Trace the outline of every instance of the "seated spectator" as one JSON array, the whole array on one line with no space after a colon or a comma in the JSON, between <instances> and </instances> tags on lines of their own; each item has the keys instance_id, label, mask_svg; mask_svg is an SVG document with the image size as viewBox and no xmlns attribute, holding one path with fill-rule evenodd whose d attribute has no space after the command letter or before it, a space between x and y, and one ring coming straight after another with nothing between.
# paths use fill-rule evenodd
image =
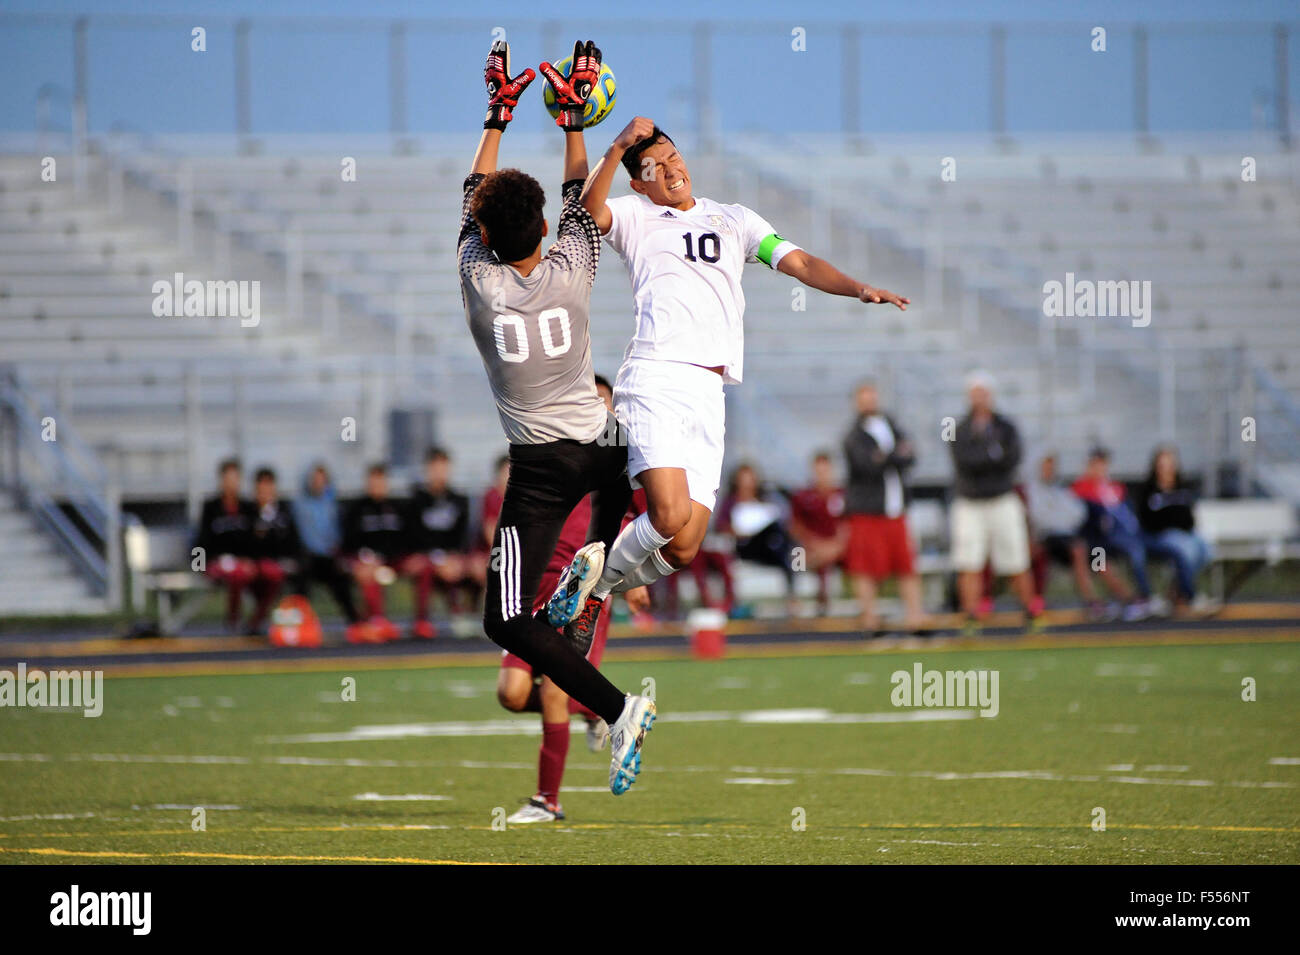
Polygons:
<instances>
[{"instance_id":1,"label":"seated spectator","mask_svg":"<svg viewBox=\"0 0 1300 955\"><path fill-rule=\"evenodd\" d=\"M266 619L286 580L300 573L302 555L302 542L292 510L279 500L276 476L272 469L264 467L256 471L254 483L255 516L252 527L252 555L256 565L256 575L251 586L257 605L247 627L249 634L263 635Z\"/></svg>"},{"instance_id":2,"label":"seated spectator","mask_svg":"<svg viewBox=\"0 0 1300 955\"><path fill-rule=\"evenodd\" d=\"M1194 507L1197 495L1180 474L1176 448L1166 446L1156 449L1148 476L1137 495L1137 507L1143 540L1150 555L1172 559L1176 572L1175 611L1185 613L1196 596L1196 580L1202 568L1209 562L1211 555L1209 543L1195 532Z\"/></svg>"},{"instance_id":3,"label":"seated spectator","mask_svg":"<svg viewBox=\"0 0 1300 955\"><path fill-rule=\"evenodd\" d=\"M785 577L787 604L792 614L797 610L794 594L794 573L792 563L794 543L785 526L788 507L780 494L763 491L756 469L751 464L742 464L733 472L728 494L718 508L715 527L734 540L735 556L741 559L780 569Z\"/></svg>"},{"instance_id":4,"label":"seated spectator","mask_svg":"<svg viewBox=\"0 0 1300 955\"><path fill-rule=\"evenodd\" d=\"M222 460L218 467L219 493L203 504L194 546L201 548L204 571L209 578L226 588L227 599L224 623L228 632L238 632L243 590L253 582L257 574L253 553L252 530L255 513L253 504L239 496L242 480L242 468L237 458Z\"/></svg>"},{"instance_id":5,"label":"seated spectator","mask_svg":"<svg viewBox=\"0 0 1300 955\"><path fill-rule=\"evenodd\" d=\"M1035 552L1034 571L1036 590L1041 596L1044 592L1049 564L1053 563L1071 569L1078 592L1087 605L1091 616L1100 618L1106 615L1106 610L1097 598L1089 570L1089 556L1084 530L1088 517L1088 506L1058 478L1057 457L1053 451L1040 459L1038 478L1027 483L1025 489ZM1131 592L1108 567L1102 575L1103 581L1121 599L1131 599Z\"/></svg>"},{"instance_id":6,"label":"seated spectator","mask_svg":"<svg viewBox=\"0 0 1300 955\"><path fill-rule=\"evenodd\" d=\"M845 509L845 493L835 484L830 454L823 451L814 455L812 484L792 495L790 529L791 535L804 550L806 559L805 568L819 574L818 613L825 616L829 609L828 578L830 570L842 562L846 552L849 531L842 519Z\"/></svg>"},{"instance_id":7,"label":"seated spectator","mask_svg":"<svg viewBox=\"0 0 1300 955\"><path fill-rule=\"evenodd\" d=\"M349 626L359 623L361 617L357 611L351 587L351 576L344 571L340 558L341 532L338 502L329 472L323 464L316 464L308 474L303 494L293 501L293 509L304 549L301 571L297 576L295 587L298 593L308 597L311 583L318 582L326 586L341 610Z\"/></svg>"},{"instance_id":8,"label":"seated spectator","mask_svg":"<svg viewBox=\"0 0 1300 955\"><path fill-rule=\"evenodd\" d=\"M880 632L880 622L874 607L880 581L897 576L900 596L904 607L904 629L921 631L929 627L923 610L921 581L914 568L914 554L905 515L910 496L905 473L915 464L911 442L894 421L880 410L877 389L872 382L862 383L855 392L856 414L842 444L849 472L844 501L849 530L845 564L859 602L862 625L869 636Z\"/></svg>"},{"instance_id":9,"label":"seated spectator","mask_svg":"<svg viewBox=\"0 0 1300 955\"><path fill-rule=\"evenodd\" d=\"M473 581L468 568L470 516L469 497L449 488L450 456L443 448L433 447L425 454L425 482L413 491L412 506L416 518L414 525L418 540L418 549L428 561L434 583L446 596L450 611L460 611L465 585Z\"/></svg>"},{"instance_id":10,"label":"seated spectator","mask_svg":"<svg viewBox=\"0 0 1300 955\"><path fill-rule=\"evenodd\" d=\"M1126 490L1123 484L1111 479L1109 471L1110 452L1104 447L1095 447L1090 451L1085 472L1072 486L1073 492L1084 501L1088 508L1088 517L1084 526L1084 535L1090 549L1100 547L1105 555L1108 573L1110 560L1119 555L1128 561L1138 593L1137 599L1129 598L1123 614L1125 620L1130 622L1146 618L1152 614L1151 594L1146 566L1147 553L1139 522L1125 500Z\"/></svg>"},{"instance_id":11,"label":"seated spectator","mask_svg":"<svg viewBox=\"0 0 1300 955\"><path fill-rule=\"evenodd\" d=\"M429 640L436 634L427 617L432 571L428 560L418 550L418 536L409 516L409 510L390 498L387 468L382 463L370 466L367 475L366 496L353 504L344 523L343 551L350 556L353 576L361 590L369 618L366 627L349 628L349 639L355 642L378 642L398 638L399 630L384 615L383 585L401 576L412 580L415 593L415 619L412 625L413 635Z\"/></svg>"}]
</instances>

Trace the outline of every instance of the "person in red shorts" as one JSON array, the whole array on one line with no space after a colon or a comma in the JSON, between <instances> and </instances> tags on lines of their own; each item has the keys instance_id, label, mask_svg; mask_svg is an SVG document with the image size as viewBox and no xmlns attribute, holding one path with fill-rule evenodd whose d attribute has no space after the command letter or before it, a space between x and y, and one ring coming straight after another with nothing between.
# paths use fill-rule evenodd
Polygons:
<instances>
[{"instance_id":1,"label":"person in red shorts","mask_svg":"<svg viewBox=\"0 0 1300 955\"><path fill-rule=\"evenodd\" d=\"M504 650L497 686L498 700L504 708L513 712L540 712L542 720L543 737L539 755L537 792L517 811L506 819L508 824L525 824L563 820L565 816L558 798L569 746L571 714L580 713L588 724L587 739L589 749L595 753L604 747L609 728L598 716L571 699L546 676L537 677L528 662ZM576 551L586 543L591 516L591 499L587 497L580 501L564 524L556 549L549 562L532 609L535 614L544 609L551 594L558 585L561 573L568 567ZM602 658L612 614L604 613L598 620L588 658L598 668ZM643 612L650 604L647 587L637 587L623 593L629 608L634 613ZM597 374L597 390L612 409L612 390L607 380ZM634 516L629 510L624 524Z\"/></svg>"},{"instance_id":2,"label":"person in red shorts","mask_svg":"<svg viewBox=\"0 0 1300 955\"><path fill-rule=\"evenodd\" d=\"M831 457L828 452L820 451L813 457L813 480L810 486L797 492L792 496L790 530L797 543L804 548L806 560L805 569L818 573L818 614L825 615L829 610L828 576L831 569L842 562L848 546L848 526L842 521L845 505L843 491L835 484Z\"/></svg>"},{"instance_id":3,"label":"person in red shorts","mask_svg":"<svg viewBox=\"0 0 1300 955\"><path fill-rule=\"evenodd\" d=\"M436 634L427 617L432 582L432 568L426 556L420 551L414 528L414 519L409 510L390 498L387 468L382 464L374 464L367 471L366 496L352 505L343 524L343 550L350 555L352 573L365 601L368 620L349 626L346 636L350 642L383 642L399 638L401 632L384 614L383 585L401 576L411 579L415 593L415 618L411 629L416 638L431 639Z\"/></svg>"},{"instance_id":4,"label":"person in red shorts","mask_svg":"<svg viewBox=\"0 0 1300 955\"><path fill-rule=\"evenodd\" d=\"M879 582L896 576L904 608L903 629L918 632L930 627L923 611L921 581L914 568L914 558L905 513L910 494L904 477L915 461L911 443L894 421L880 410L877 389L873 383L865 382L855 391L856 416L842 444L848 464L848 480L845 495L845 511L848 515L849 533L845 564L860 604L862 625L868 634L880 633L881 623L874 606Z\"/></svg>"},{"instance_id":5,"label":"person in red shorts","mask_svg":"<svg viewBox=\"0 0 1300 955\"><path fill-rule=\"evenodd\" d=\"M224 621L226 630L232 633L238 631L243 591L256 579L257 573L253 553L252 529L256 514L253 504L240 496L242 469L239 459L229 458L218 465L219 493L203 504L194 547L201 548L203 571L208 578L226 589L227 601Z\"/></svg>"}]
</instances>

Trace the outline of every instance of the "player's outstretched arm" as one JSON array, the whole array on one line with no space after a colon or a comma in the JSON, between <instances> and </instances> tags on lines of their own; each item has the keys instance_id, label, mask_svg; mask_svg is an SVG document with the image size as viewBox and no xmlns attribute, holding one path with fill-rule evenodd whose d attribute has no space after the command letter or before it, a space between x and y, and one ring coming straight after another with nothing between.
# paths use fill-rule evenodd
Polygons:
<instances>
[{"instance_id":1,"label":"player's outstretched arm","mask_svg":"<svg viewBox=\"0 0 1300 955\"><path fill-rule=\"evenodd\" d=\"M512 111L523 92L536 76L533 70L527 69L511 78L509 45L504 41L496 41L489 52L484 69L484 78L488 96L488 106L481 138L472 163L471 174L487 174L496 171L501 134L513 117Z\"/></svg>"},{"instance_id":2,"label":"player's outstretched arm","mask_svg":"<svg viewBox=\"0 0 1300 955\"><path fill-rule=\"evenodd\" d=\"M555 100L560 109L556 122L565 132L564 182L586 179L589 171L585 142L583 136L586 101L599 78L602 62L602 52L590 41L575 41L570 72L567 79L545 60L537 68L555 93Z\"/></svg>"},{"instance_id":3,"label":"player's outstretched arm","mask_svg":"<svg viewBox=\"0 0 1300 955\"><path fill-rule=\"evenodd\" d=\"M653 121L644 117L635 117L623 130L606 151L588 177L582 193L582 203L595 220L602 235L608 232L612 224L612 215L606 205L610 188L625 152L639 141L650 136L655 126Z\"/></svg>"},{"instance_id":4,"label":"player's outstretched arm","mask_svg":"<svg viewBox=\"0 0 1300 955\"><path fill-rule=\"evenodd\" d=\"M904 311L910 302L909 298L858 281L843 273L830 263L801 249L796 249L782 257L777 266L778 270L793 277L808 286L830 294L854 297L865 303L879 303L892 304Z\"/></svg>"}]
</instances>

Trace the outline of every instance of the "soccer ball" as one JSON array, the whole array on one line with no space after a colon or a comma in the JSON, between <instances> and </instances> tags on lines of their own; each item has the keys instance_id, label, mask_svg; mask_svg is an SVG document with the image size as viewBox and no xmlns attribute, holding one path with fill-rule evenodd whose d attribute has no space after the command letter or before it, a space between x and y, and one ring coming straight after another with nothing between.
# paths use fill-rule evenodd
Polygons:
<instances>
[{"instance_id":1,"label":"soccer ball","mask_svg":"<svg viewBox=\"0 0 1300 955\"><path fill-rule=\"evenodd\" d=\"M614 74L607 63L602 63L598 79L587 99L584 114L584 128L594 127L604 120L613 109L616 101L616 86ZM548 81L543 88L543 100L549 114L554 118L558 118L561 110L556 103L555 92ZM553 64L556 70L567 79L572 69L572 54Z\"/></svg>"}]
</instances>

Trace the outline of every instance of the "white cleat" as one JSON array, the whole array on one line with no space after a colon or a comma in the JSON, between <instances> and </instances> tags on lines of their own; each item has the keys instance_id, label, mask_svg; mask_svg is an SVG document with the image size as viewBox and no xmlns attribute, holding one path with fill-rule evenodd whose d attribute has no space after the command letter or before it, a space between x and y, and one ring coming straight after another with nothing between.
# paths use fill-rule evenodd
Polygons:
<instances>
[{"instance_id":1,"label":"white cleat","mask_svg":"<svg viewBox=\"0 0 1300 955\"><path fill-rule=\"evenodd\" d=\"M547 615L550 625L557 628L565 626L575 619L584 607L588 597L600 579L604 567L605 547L602 541L594 541L577 550L571 564L561 574L557 588L547 603Z\"/></svg>"},{"instance_id":2,"label":"white cleat","mask_svg":"<svg viewBox=\"0 0 1300 955\"><path fill-rule=\"evenodd\" d=\"M587 720L586 740L589 751L596 753L603 749L609 739L610 733L608 725L603 719Z\"/></svg>"},{"instance_id":3,"label":"white cleat","mask_svg":"<svg viewBox=\"0 0 1300 955\"><path fill-rule=\"evenodd\" d=\"M645 734L651 729L656 717L656 704L647 697L628 695L625 700L625 706L618 720L610 727L611 763L609 783L613 795L621 795L627 792L635 782L641 767L641 750Z\"/></svg>"},{"instance_id":4,"label":"white cleat","mask_svg":"<svg viewBox=\"0 0 1300 955\"><path fill-rule=\"evenodd\" d=\"M542 796L533 796L524 806L508 817L506 821L508 825L516 825L558 821L566 819L560 804L548 804Z\"/></svg>"}]
</instances>

